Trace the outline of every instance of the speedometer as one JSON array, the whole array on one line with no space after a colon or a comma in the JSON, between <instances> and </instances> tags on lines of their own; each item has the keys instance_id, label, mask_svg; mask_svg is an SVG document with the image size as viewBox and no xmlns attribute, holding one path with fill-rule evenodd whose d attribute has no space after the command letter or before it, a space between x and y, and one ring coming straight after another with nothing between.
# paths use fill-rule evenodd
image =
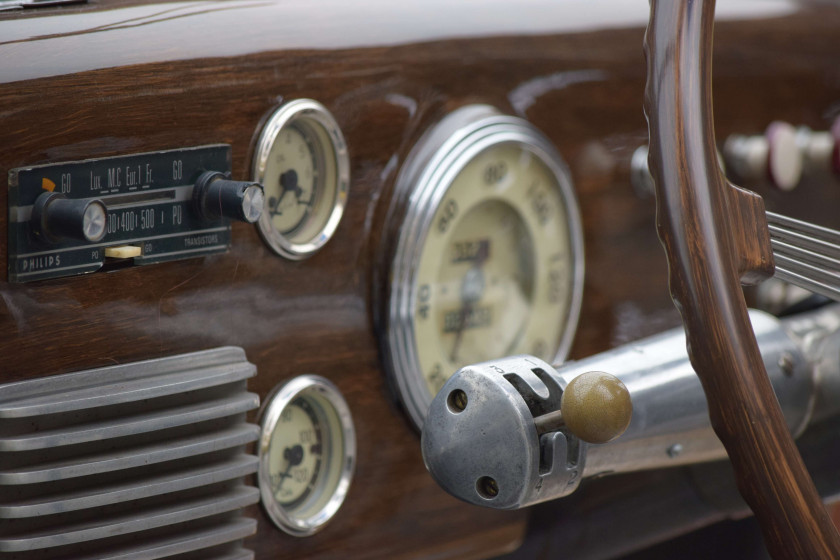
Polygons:
<instances>
[{"instance_id":1,"label":"speedometer","mask_svg":"<svg viewBox=\"0 0 840 560\"><path fill-rule=\"evenodd\" d=\"M524 352L550 361L564 358L571 343L580 308L583 278L583 246L579 214L568 170L551 143L531 125L522 119L504 116L488 106L468 106L449 115L422 138L409 157L397 181L397 194L403 196L399 232L391 255L384 349L388 374L413 422L421 428L430 401L453 372L464 365Z\"/></svg>"}]
</instances>

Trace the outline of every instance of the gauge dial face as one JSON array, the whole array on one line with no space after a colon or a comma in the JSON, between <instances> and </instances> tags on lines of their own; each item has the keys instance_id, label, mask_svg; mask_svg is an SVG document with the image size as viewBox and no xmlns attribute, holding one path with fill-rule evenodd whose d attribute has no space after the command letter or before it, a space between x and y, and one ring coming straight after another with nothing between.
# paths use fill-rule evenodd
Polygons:
<instances>
[{"instance_id":1,"label":"gauge dial face","mask_svg":"<svg viewBox=\"0 0 840 560\"><path fill-rule=\"evenodd\" d=\"M554 177L545 165L523 144L510 142L493 146L476 155L454 179L435 214L420 256L417 277L417 299L414 310L415 340L420 367L429 393L434 396L453 372L465 365L513 354L526 353L550 360L559 346L565 316L571 303L573 256L563 200Z\"/></svg>"},{"instance_id":2,"label":"gauge dial face","mask_svg":"<svg viewBox=\"0 0 840 560\"><path fill-rule=\"evenodd\" d=\"M582 244L578 213L566 168L547 140L524 121L485 111L474 120L455 129L464 135L457 144L438 137L441 146L435 154L426 149L426 163L414 171L415 183L393 265L388 338L391 375L410 414L420 428L431 399L457 369L469 364L515 354L531 354L545 360L563 359L569 347L579 311L582 280ZM453 136L445 121L438 125ZM434 133L424 141L433 142Z\"/></svg>"},{"instance_id":3,"label":"gauge dial face","mask_svg":"<svg viewBox=\"0 0 840 560\"><path fill-rule=\"evenodd\" d=\"M266 210L269 214L273 228L282 235L293 239L307 220L316 204L316 193L328 198L335 193L335 181L330 181L316 188L318 178L326 175L323 155L310 130L291 124L279 132L270 152L265 172L264 187L267 191Z\"/></svg>"},{"instance_id":4,"label":"gauge dial face","mask_svg":"<svg viewBox=\"0 0 840 560\"><path fill-rule=\"evenodd\" d=\"M313 403L309 400L299 397L290 403L283 411L272 435L269 451L270 478L273 492L278 504L286 508L293 508L310 496L320 477L324 442L321 421L313 407Z\"/></svg>"},{"instance_id":5,"label":"gauge dial face","mask_svg":"<svg viewBox=\"0 0 840 560\"><path fill-rule=\"evenodd\" d=\"M352 477L355 458L355 438L349 409L336 388L325 379L315 376L300 376L287 383L274 394L264 415L260 448L259 482L263 504L274 523L284 531L297 536L310 535L320 529L336 512L345 498Z\"/></svg>"},{"instance_id":6,"label":"gauge dial face","mask_svg":"<svg viewBox=\"0 0 840 560\"><path fill-rule=\"evenodd\" d=\"M286 104L273 114L265 126L259 141L254 167L254 180L260 182L265 190L265 209L259 223L260 232L271 248L280 255L296 260L310 256L324 245L333 234L343 213L349 184L349 166L346 145L336 122L323 106L312 100L297 100Z\"/></svg>"}]
</instances>

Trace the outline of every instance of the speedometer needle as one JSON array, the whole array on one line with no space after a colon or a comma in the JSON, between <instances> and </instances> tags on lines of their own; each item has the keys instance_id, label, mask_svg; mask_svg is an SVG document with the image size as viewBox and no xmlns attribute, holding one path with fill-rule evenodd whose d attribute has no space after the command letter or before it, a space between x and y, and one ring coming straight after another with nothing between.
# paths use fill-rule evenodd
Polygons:
<instances>
[{"instance_id":1,"label":"speedometer needle","mask_svg":"<svg viewBox=\"0 0 840 560\"><path fill-rule=\"evenodd\" d=\"M452 351L450 357L450 362L457 363L458 352L463 338L463 333L467 325L475 303L479 301L483 295L484 289L484 278L482 267L489 255L489 244L482 243L474 259L472 267L467 271L462 282L461 289L461 298L462 304L459 314L459 320Z\"/></svg>"}]
</instances>

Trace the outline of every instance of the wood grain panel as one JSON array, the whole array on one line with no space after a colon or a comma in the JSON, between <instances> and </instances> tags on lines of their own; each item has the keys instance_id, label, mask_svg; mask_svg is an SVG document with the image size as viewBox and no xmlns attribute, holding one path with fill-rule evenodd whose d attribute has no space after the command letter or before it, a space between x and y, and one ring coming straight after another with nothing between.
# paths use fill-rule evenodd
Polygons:
<instances>
[{"instance_id":1,"label":"wood grain panel","mask_svg":"<svg viewBox=\"0 0 840 560\"><path fill-rule=\"evenodd\" d=\"M355 418L359 444L358 470L347 501L331 524L312 538L296 539L277 531L257 507L259 534L248 542L260 558L473 558L493 556L515 547L524 533L527 513L486 510L456 502L436 487L421 463L419 440L388 390L382 368L374 318L385 268L380 255L385 223L399 166L420 134L448 111L477 101L529 119L553 140L570 165L582 209L587 267L582 317L572 357L582 357L679 324L667 290L664 258L656 240L653 199L638 198L629 185L629 163L633 150L647 141L641 106L644 86L643 28L633 27L559 34L480 37L346 49L273 50L243 55L157 62L63 74L35 80L0 83L0 207L5 208L7 171L20 166L222 142L232 144L234 177L247 177L260 123L285 99L312 97L325 104L337 118L350 148L352 182L345 216L333 240L315 257L296 264L273 255L250 225L234 224L232 251L223 255L29 284L0 283L0 370L4 382L227 345L241 345L260 372L249 386L263 397L278 383L304 372L329 377L343 391ZM840 26L818 12L803 12L781 20L732 22L718 29L719 139L732 132L757 132L779 117L818 128L837 110L840 87L825 38ZM776 204L835 223L837 214L757 185ZM802 191L819 200L836 202L836 184L807 184ZM178 38L165 35L162 23L145 25L147 40L175 45ZM264 19L253 34L290 32L293 23ZM1 56L0 82L26 61L12 56ZM6 271L6 211L0 215L0 266ZM517 18L516 2L493 5L498 18ZM793 54L774 57L795 42L809 64ZM0 52L28 53L29 43L20 43ZM748 93L746 83L763 89L759 103ZM807 86L794 92L784 84L793 79ZM224 26L204 30L224 40ZM749 57L749 82L739 69ZM58 11L37 16L48 22Z\"/></svg>"}]
</instances>

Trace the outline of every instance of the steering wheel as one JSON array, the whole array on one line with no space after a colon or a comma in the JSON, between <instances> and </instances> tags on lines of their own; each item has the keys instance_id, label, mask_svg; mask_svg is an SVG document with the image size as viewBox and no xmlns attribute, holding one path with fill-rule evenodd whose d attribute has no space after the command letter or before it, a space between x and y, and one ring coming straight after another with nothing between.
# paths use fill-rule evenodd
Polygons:
<instances>
[{"instance_id":1,"label":"steering wheel","mask_svg":"<svg viewBox=\"0 0 840 560\"><path fill-rule=\"evenodd\" d=\"M714 137L711 86L711 61L715 0L652 0L651 18L646 37L648 76L645 100L650 136L649 165L656 184L657 229L668 258L671 295L684 320L690 359L706 393L712 425L730 455L740 491L758 518L769 550L774 558L805 559L840 558L840 538L823 506L789 432L765 370L748 316L740 284L754 283L773 274L774 265L763 202L760 196L727 183L718 163Z\"/></svg>"}]
</instances>

